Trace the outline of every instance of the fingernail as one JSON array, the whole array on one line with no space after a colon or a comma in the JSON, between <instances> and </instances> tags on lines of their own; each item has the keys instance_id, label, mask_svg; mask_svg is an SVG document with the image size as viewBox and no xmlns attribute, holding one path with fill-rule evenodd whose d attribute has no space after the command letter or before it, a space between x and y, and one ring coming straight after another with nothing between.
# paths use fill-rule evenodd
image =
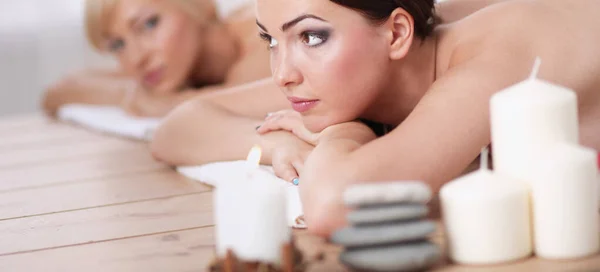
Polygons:
<instances>
[{"instance_id":1,"label":"fingernail","mask_svg":"<svg viewBox=\"0 0 600 272\"><path fill-rule=\"evenodd\" d=\"M299 178L294 178L292 181L293 184L297 186L298 186L300 181Z\"/></svg>"},{"instance_id":2,"label":"fingernail","mask_svg":"<svg viewBox=\"0 0 600 272\"><path fill-rule=\"evenodd\" d=\"M266 118L270 117L272 114L273 113L267 113L265 117Z\"/></svg>"}]
</instances>

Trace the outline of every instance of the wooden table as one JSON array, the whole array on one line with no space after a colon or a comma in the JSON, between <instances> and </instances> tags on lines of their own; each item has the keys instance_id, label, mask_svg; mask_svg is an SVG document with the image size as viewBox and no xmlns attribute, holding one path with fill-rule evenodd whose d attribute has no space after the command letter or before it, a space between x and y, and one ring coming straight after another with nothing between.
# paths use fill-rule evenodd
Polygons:
<instances>
[{"instance_id":1,"label":"wooden table","mask_svg":"<svg viewBox=\"0 0 600 272\"><path fill-rule=\"evenodd\" d=\"M145 144L101 135L51 121L37 115L0 118L0 271L203 271L213 258L214 234L211 188L179 176L170 168L153 160ZM595 256L575 262L552 262L532 258L518 263L491 267L468 267L440 264L437 271L595 271L600 271L600 256ZM296 231L298 243L309 257L321 252L326 252L326 261L312 267L310 271L346 271L336 260L339 249L301 231ZM443 245L443 235L440 231L431 237L435 241Z\"/></svg>"}]
</instances>

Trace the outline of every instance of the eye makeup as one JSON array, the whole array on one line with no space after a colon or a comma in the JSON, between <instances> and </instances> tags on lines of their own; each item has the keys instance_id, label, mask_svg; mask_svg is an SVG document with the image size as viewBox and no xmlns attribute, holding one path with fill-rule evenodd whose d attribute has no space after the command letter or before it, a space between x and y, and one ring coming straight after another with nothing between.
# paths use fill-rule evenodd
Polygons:
<instances>
[{"instance_id":1,"label":"eye makeup","mask_svg":"<svg viewBox=\"0 0 600 272\"><path fill-rule=\"evenodd\" d=\"M304 31L300 34L300 38L302 42L306 45L310 47L318 47L326 43L328 40L331 34L331 30L317 30L313 31Z\"/></svg>"},{"instance_id":2,"label":"eye makeup","mask_svg":"<svg viewBox=\"0 0 600 272\"><path fill-rule=\"evenodd\" d=\"M267 43L268 43L268 49L272 49L278 45L278 42L268 34L264 33L265 32L260 32L259 35L259 37Z\"/></svg>"}]
</instances>

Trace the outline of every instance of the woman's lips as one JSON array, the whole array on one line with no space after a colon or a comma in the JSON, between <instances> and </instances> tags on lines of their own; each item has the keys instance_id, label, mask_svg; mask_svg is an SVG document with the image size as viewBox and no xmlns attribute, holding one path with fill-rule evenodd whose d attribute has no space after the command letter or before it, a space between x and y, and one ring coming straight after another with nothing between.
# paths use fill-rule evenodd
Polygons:
<instances>
[{"instance_id":1,"label":"woman's lips","mask_svg":"<svg viewBox=\"0 0 600 272\"><path fill-rule=\"evenodd\" d=\"M158 85L162 80L163 76L163 70L165 69L159 68L157 69L152 70L144 75L143 80L145 86L154 87Z\"/></svg>"},{"instance_id":2,"label":"woman's lips","mask_svg":"<svg viewBox=\"0 0 600 272\"><path fill-rule=\"evenodd\" d=\"M310 110L316 106L318 104L319 100L313 100L294 97L288 97L288 99L291 103L294 110L301 113L306 112Z\"/></svg>"}]
</instances>

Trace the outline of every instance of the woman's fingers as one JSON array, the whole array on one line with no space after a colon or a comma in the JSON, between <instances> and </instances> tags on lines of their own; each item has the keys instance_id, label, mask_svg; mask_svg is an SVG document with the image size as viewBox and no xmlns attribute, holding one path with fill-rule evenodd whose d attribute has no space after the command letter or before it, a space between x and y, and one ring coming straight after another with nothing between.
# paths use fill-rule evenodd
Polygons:
<instances>
[{"instance_id":1,"label":"woman's fingers","mask_svg":"<svg viewBox=\"0 0 600 272\"><path fill-rule=\"evenodd\" d=\"M299 178L304 166L304 160L302 154L292 154L284 149L279 153L275 154L272 163L275 174L282 179L288 182L298 185Z\"/></svg>"},{"instance_id":2,"label":"woman's fingers","mask_svg":"<svg viewBox=\"0 0 600 272\"><path fill-rule=\"evenodd\" d=\"M316 146L318 142L319 137L319 133L314 133L306 128L307 127L303 126L292 130L292 131L295 135L306 142Z\"/></svg>"},{"instance_id":3,"label":"woman's fingers","mask_svg":"<svg viewBox=\"0 0 600 272\"><path fill-rule=\"evenodd\" d=\"M263 134L267 133L271 131L282 130L286 129L285 128L279 127L280 123L279 120L283 119L286 115L284 111L280 111L278 112L268 113L265 118L264 122L261 126L257 127L257 131L259 134Z\"/></svg>"},{"instance_id":4,"label":"woman's fingers","mask_svg":"<svg viewBox=\"0 0 600 272\"><path fill-rule=\"evenodd\" d=\"M137 102L133 100L127 100L122 103L121 104L121 108L128 114L132 116L141 116L141 113L139 108L135 102Z\"/></svg>"},{"instance_id":5,"label":"woman's fingers","mask_svg":"<svg viewBox=\"0 0 600 272\"><path fill-rule=\"evenodd\" d=\"M299 177L299 175L297 171L291 163L287 162L282 162L284 163L274 164L273 166L275 174L282 179L288 181L286 182L291 182L295 179Z\"/></svg>"},{"instance_id":6,"label":"woman's fingers","mask_svg":"<svg viewBox=\"0 0 600 272\"><path fill-rule=\"evenodd\" d=\"M263 123L256 131L260 134L265 134L269 132L274 131L282 130L291 131L295 125L293 124L294 120L287 119L282 116L277 116L279 117L274 117Z\"/></svg>"},{"instance_id":7,"label":"woman's fingers","mask_svg":"<svg viewBox=\"0 0 600 272\"><path fill-rule=\"evenodd\" d=\"M279 111L281 112L272 113L267 116L265 122L256 129L259 134L265 134L272 131L285 130L290 132L294 134L298 137L306 142L316 145L319 135L312 132L306 128L303 122L302 118L299 113L290 111Z\"/></svg>"},{"instance_id":8,"label":"woman's fingers","mask_svg":"<svg viewBox=\"0 0 600 272\"><path fill-rule=\"evenodd\" d=\"M291 164L292 166L295 170L299 177L302 172L304 167L304 160L300 158L297 158L293 160L292 159Z\"/></svg>"}]
</instances>

